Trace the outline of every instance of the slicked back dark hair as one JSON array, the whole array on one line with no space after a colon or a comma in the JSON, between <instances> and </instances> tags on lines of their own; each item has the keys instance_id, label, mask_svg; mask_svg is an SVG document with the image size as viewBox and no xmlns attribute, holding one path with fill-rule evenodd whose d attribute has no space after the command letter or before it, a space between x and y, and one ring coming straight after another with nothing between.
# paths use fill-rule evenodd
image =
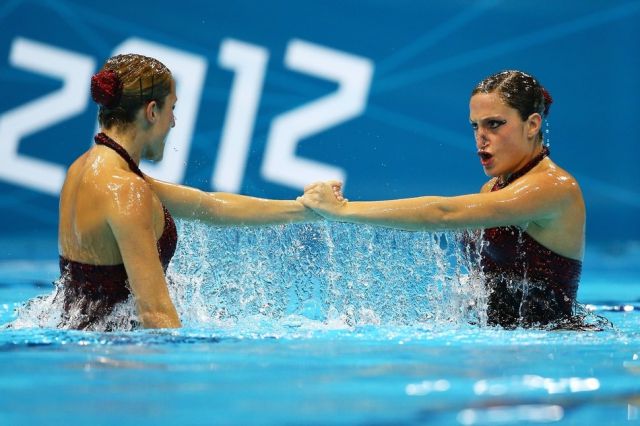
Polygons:
<instances>
[{"instance_id":1,"label":"slicked back dark hair","mask_svg":"<svg viewBox=\"0 0 640 426\"><path fill-rule=\"evenodd\" d=\"M159 107L163 107L166 98L171 92L172 75L169 69L157 59L137 54L124 54L112 57L107 60L102 69L114 71L122 82L122 95L117 105L110 107L100 105L98 120L101 126L107 129L113 126L125 125L134 121L137 112L150 101L154 100L158 103Z\"/></svg>"}]
</instances>

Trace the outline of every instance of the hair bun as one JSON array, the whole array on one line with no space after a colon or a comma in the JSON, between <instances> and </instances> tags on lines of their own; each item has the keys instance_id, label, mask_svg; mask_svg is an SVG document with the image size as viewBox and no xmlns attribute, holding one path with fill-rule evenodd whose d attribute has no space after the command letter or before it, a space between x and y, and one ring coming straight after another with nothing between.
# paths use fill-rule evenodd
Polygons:
<instances>
[{"instance_id":1,"label":"hair bun","mask_svg":"<svg viewBox=\"0 0 640 426\"><path fill-rule=\"evenodd\" d=\"M98 104L110 108L117 106L122 95L123 88L123 84L117 73L112 70L103 70L92 76L91 81L91 93L93 100Z\"/></svg>"}]
</instances>

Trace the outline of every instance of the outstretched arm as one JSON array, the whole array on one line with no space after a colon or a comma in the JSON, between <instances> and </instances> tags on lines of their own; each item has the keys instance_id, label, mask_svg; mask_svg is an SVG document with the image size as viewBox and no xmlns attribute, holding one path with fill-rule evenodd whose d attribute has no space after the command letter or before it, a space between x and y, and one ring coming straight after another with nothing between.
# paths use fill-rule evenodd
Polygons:
<instances>
[{"instance_id":1,"label":"outstretched arm","mask_svg":"<svg viewBox=\"0 0 640 426\"><path fill-rule=\"evenodd\" d=\"M523 177L508 187L498 191L452 197L429 196L394 200L366 202L349 202L336 200L329 184L320 182L307 186L303 197L299 198L301 202L328 219L347 222L371 224L408 230L433 230L479 228L513 225L519 225L538 220L551 219L560 212L563 206L570 198L573 190L571 184L545 174L538 174Z\"/></svg>"},{"instance_id":2,"label":"outstretched arm","mask_svg":"<svg viewBox=\"0 0 640 426\"><path fill-rule=\"evenodd\" d=\"M209 193L190 187L163 182L146 176L154 191L174 216L182 218L195 219L218 225L261 225L316 221L322 218L297 200L279 200L265 199L228 193Z\"/></svg>"}]
</instances>

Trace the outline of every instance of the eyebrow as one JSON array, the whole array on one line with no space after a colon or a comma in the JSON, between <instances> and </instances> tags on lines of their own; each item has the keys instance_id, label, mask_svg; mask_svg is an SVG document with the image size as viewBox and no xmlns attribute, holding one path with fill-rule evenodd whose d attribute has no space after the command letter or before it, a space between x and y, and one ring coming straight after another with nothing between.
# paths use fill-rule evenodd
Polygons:
<instances>
[{"instance_id":1,"label":"eyebrow","mask_svg":"<svg viewBox=\"0 0 640 426\"><path fill-rule=\"evenodd\" d=\"M498 121L506 121L506 118L505 118L501 116L487 116L489 117L485 117L478 120L472 120L470 117L469 120L470 122L489 121L493 120Z\"/></svg>"}]
</instances>

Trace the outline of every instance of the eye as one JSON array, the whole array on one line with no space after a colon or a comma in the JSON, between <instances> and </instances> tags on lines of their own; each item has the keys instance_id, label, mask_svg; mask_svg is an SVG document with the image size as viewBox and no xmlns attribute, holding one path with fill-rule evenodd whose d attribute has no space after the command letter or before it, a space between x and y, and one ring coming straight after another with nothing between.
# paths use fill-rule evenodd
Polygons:
<instances>
[{"instance_id":1,"label":"eye","mask_svg":"<svg viewBox=\"0 0 640 426\"><path fill-rule=\"evenodd\" d=\"M474 122L471 122L470 124L473 130L476 131L478 127L478 124Z\"/></svg>"},{"instance_id":2,"label":"eye","mask_svg":"<svg viewBox=\"0 0 640 426\"><path fill-rule=\"evenodd\" d=\"M506 120L489 120L487 124L490 129L496 129L505 124L506 124Z\"/></svg>"}]
</instances>

